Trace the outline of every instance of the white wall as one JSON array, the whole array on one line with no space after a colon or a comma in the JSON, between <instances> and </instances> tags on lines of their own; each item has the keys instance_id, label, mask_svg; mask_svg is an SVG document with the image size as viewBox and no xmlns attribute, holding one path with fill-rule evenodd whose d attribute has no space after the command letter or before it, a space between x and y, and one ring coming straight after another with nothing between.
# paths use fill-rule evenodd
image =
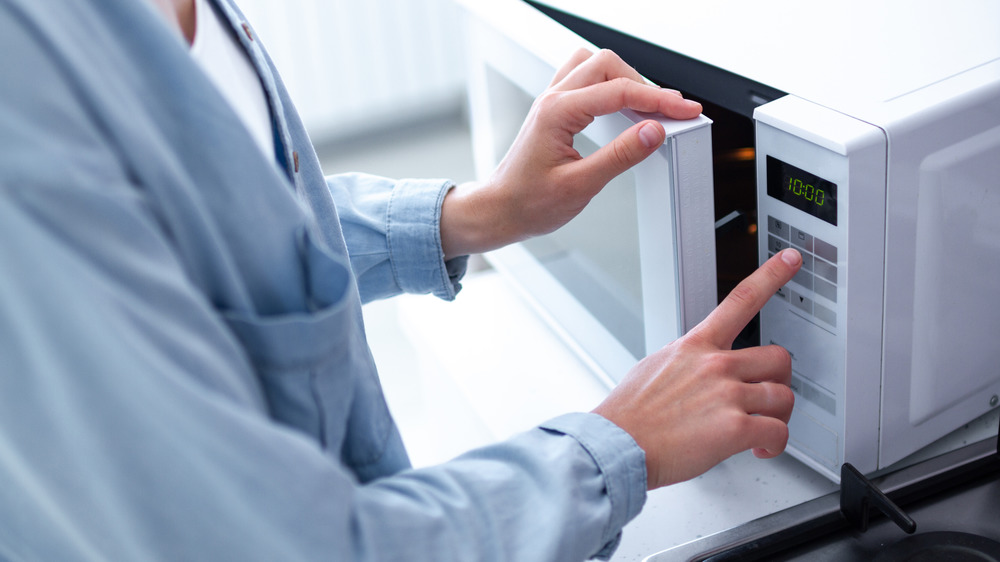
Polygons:
<instances>
[{"instance_id":1,"label":"white wall","mask_svg":"<svg viewBox=\"0 0 1000 562\"><path fill-rule=\"evenodd\" d=\"M414 122L429 117L460 112L464 98L464 68L457 8L448 0L237 0L275 61L315 141L339 139L367 131L384 129L397 122Z\"/></svg>"}]
</instances>

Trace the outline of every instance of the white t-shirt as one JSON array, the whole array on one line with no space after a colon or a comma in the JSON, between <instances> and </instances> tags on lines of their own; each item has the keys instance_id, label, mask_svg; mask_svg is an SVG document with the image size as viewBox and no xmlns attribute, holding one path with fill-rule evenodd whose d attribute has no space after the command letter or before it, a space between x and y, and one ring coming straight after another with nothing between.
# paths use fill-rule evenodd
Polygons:
<instances>
[{"instance_id":1,"label":"white t-shirt","mask_svg":"<svg viewBox=\"0 0 1000 562\"><path fill-rule=\"evenodd\" d=\"M246 125L255 141L267 158L274 158L275 150L270 114L263 88L247 54L234 37L228 25L222 22L219 15L207 0L196 0L196 29L190 52Z\"/></svg>"}]
</instances>

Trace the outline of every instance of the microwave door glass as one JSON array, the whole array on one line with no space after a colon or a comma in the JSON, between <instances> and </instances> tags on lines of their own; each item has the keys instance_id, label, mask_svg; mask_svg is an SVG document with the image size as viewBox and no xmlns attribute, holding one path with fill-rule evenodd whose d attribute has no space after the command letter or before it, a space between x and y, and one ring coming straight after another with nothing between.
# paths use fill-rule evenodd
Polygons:
<instances>
[{"instance_id":1,"label":"microwave door glass","mask_svg":"<svg viewBox=\"0 0 1000 562\"><path fill-rule=\"evenodd\" d=\"M569 292L637 359L645 355L645 339L635 181L629 171L610 182L577 217L553 233L521 243L548 271ZM577 135L573 145L584 157L597 149L596 145L583 135Z\"/></svg>"}]
</instances>

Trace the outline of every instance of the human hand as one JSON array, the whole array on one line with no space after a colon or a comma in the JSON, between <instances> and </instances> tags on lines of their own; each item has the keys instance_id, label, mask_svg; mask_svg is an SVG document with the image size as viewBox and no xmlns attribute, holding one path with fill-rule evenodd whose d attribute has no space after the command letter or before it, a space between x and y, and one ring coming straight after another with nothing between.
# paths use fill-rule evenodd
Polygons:
<instances>
[{"instance_id":1,"label":"human hand","mask_svg":"<svg viewBox=\"0 0 1000 562\"><path fill-rule=\"evenodd\" d=\"M687 334L639 362L607 399L594 410L628 432L646 453L648 488L652 489L694 478L734 454L750 448L758 458L771 458L783 452L788 440L787 423L791 414L794 398L790 388L791 360L787 350L775 345L732 351L731 347L736 336L776 291L793 277L802 264L798 251L787 249L776 255L738 285L706 319Z\"/></svg>"},{"instance_id":2,"label":"human hand","mask_svg":"<svg viewBox=\"0 0 1000 562\"><path fill-rule=\"evenodd\" d=\"M555 230L576 216L609 181L650 155L664 142L665 133L661 124L654 120L646 120L631 127L595 153L583 159L573 146L573 138L598 116L613 113L626 108L648 113L658 113L676 119L691 119L701 114L701 104L685 99L677 92L648 84L635 70L610 51L605 50L595 53L580 49L555 75L548 89L536 99L519 133L505 157L487 182L462 184L448 193L442 212L442 243L446 257L485 251Z\"/></svg>"}]
</instances>

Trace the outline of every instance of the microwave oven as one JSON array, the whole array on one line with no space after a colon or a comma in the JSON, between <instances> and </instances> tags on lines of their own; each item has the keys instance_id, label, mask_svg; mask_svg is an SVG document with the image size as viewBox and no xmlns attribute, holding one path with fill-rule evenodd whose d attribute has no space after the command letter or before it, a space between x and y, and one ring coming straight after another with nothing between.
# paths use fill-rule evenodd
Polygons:
<instances>
[{"instance_id":1,"label":"microwave oven","mask_svg":"<svg viewBox=\"0 0 1000 562\"><path fill-rule=\"evenodd\" d=\"M535 96L545 88L553 73L579 46L610 48L652 81L703 102L707 119L666 123L669 141L651 158L601 193L565 230L490 255L490 261L513 278L544 315L611 385L640 357L679 336L703 318L735 284L776 251L795 246L805 259L798 276L773 296L736 345L777 344L791 352L796 405L789 426L789 454L836 481L845 461L868 474L893 466L934 441L998 407L1000 395L1000 305L993 292L1000 283L1000 39L1000 4L964 1L948 9L897 2L807 6L788 0L745 3L599 2L497 0L487 3L468 0L469 100L477 173L487 175L502 157ZM581 154L605 142L641 116L625 112L596 120L576 141Z\"/></svg>"}]
</instances>

